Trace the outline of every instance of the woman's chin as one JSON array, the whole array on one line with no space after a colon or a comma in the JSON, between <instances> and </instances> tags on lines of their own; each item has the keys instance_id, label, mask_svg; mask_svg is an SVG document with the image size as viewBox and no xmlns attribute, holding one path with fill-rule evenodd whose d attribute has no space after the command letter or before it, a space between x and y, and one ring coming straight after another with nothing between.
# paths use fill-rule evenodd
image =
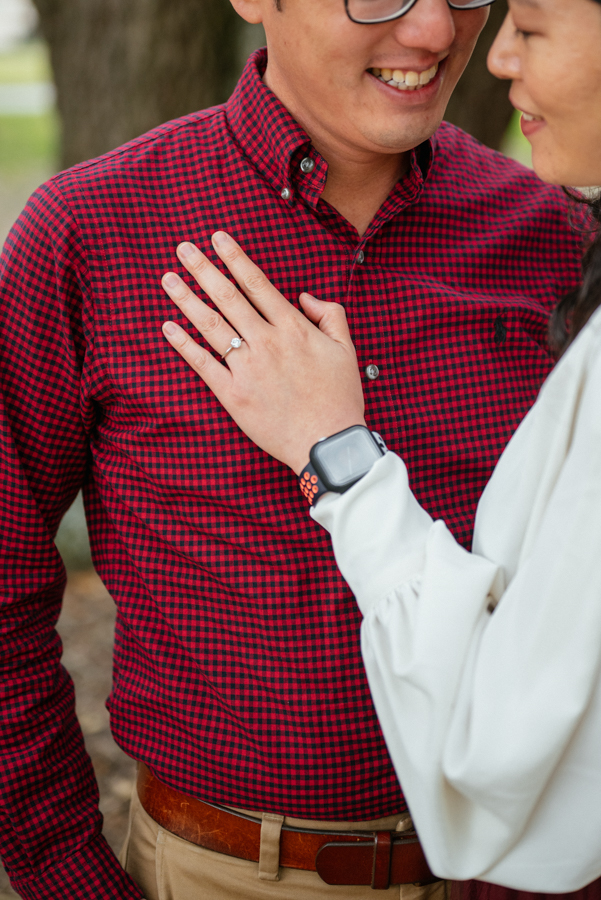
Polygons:
<instances>
[{"instance_id":1,"label":"woman's chin","mask_svg":"<svg viewBox=\"0 0 601 900\"><path fill-rule=\"evenodd\" d=\"M539 161L535 161L535 155L533 151L532 158L532 165L535 172L540 179L551 184L568 185L572 182L559 176L556 169L548 158L544 158Z\"/></svg>"},{"instance_id":2,"label":"woman's chin","mask_svg":"<svg viewBox=\"0 0 601 900\"><path fill-rule=\"evenodd\" d=\"M539 178L549 183L563 185L572 185L576 183L573 179L574 171L574 166L565 163L567 162L562 155L550 151L548 147L540 146L541 142L531 141L532 147L532 165Z\"/></svg>"},{"instance_id":3,"label":"woman's chin","mask_svg":"<svg viewBox=\"0 0 601 900\"><path fill-rule=\"evenodd\" d=\"M544 140L544 135L540 133L531 138L532 152L532 165L539 178L549 183L565 186L587 186L601 185L601 154L597 154L600 158L596 161L591 153L581 159L578 152L569 152L558 147L550 147L549 142Z\"/></svg>"}]
</instances>

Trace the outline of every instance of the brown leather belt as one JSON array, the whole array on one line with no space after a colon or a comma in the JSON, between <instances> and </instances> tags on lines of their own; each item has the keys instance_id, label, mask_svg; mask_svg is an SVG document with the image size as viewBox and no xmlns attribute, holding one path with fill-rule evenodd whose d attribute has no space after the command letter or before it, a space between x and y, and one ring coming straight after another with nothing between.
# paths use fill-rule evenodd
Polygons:
<instances>
[{"instance_id":1,"label":"brown leather belt","mask_svg":"<svg viewBox=\"0 0 601 900\"><path fill-rule=\"evenodd\" d=\"M280 837L280 866L315 871L329 885L370 885L375 889L387 889L390 885L407 884L429 884L438 880L430 870L415 831L395 832L337 832L293 828L283 825ZM261 820L218 805L206 803L168 787L157 779L145 764L140 763L137 786L141 804L148 814L161 826L178 837L215 852L259 863Z\"/></svg>"}]
</instances>

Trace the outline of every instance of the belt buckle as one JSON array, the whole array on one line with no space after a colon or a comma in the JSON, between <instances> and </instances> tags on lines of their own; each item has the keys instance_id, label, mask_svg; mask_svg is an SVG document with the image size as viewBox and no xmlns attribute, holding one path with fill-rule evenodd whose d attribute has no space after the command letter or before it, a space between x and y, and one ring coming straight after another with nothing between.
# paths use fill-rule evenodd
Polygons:
<instances>
[{"instance_id":1,"label":"belt buckle","mask_svg":"<svg viewBox=\"0 0 601 900\"><path fill-rule=\"evenodd\" d=\"M324 844L316 855L315 868L322 880L330 885L364 885L376 890L385 890L392 884L404 884L427 885L439 880L430 870L416 833L412 830L401 834L385 831L357 834L355 840L342 842L334 841Z\"/></svg>"},{"instance_id":2,"label":"belt buckle","mask_svg":"<svg viewBox=\"0 0 601 900\"><path fill-rule=\"evenodd\" d=\"M390 876L392 845L392 833L387 831L373 832L373 840L367 840L358 836L356 842L332 842L324 844L316 855L316 871L324 882L331 885L369 885L374 889L387 889L390 885Z\"/></svg>"}]
</instances>

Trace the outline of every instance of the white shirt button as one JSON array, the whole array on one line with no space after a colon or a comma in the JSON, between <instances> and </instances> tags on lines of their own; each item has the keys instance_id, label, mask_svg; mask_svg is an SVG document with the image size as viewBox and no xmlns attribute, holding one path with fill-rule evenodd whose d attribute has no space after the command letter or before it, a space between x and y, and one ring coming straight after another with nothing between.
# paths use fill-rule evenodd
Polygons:
<instances>
[{"instance_id":1,"label":"white shirt button","mask_svg":"<svg viewBox=\"0 0 601 900\"><path fill-rule=\"evenodd\" d=\"M364 262L365 256L363 250L359 250L356 256L356 259L357 263L361 264Z\"/></svg>"},{"instance_id":2,"label":"white shirt button","mask_svg":"<svg viewBox=\"0 0 601 900\"><path fill-rule=\"evenodd\" d=\"M289 200L292 194L291 190L287 187L286 187L282 189L281 194L282 199L287 200Z\"/></svg>"},{"instance_id":3,"label":"white shirt button","mask_svg":"<svg viewBox=\"0 0 601 900\"><path fill-rule=\"evenodd\" d=\"M315 166L315 162L311 157L306 157L301 160L300 167L301 171L306 174L310 173L314 170Z\"/></svg>"},{"instance_id":4,"label":"white shirt button","mask_svg":"<svg viewBox=\"0 0 601 900\"><path fill-rule=\"evenodd\" d=\"M378 366L374 364L369 364L365 369L365 374L369 380L376 380L380 373Z\"/></svg>"}]
</instances>

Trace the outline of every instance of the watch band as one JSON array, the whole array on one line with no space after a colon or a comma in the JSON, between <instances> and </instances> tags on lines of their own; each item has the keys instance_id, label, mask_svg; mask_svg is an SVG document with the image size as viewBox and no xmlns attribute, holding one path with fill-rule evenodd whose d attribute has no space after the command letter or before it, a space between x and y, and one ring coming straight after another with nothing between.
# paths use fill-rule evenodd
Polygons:
<instances>
[{"instance_id":1,"label":"watch band","mask_svg":"<svg viewBox=\"0 0 601 900\"><path fill-rule=\"evenodd\" d=\"M304 468L302 472L298 477L298 484L301 491L311 506L315 504L318 499L328 490L319 477L313 465L309 462Z\"/></svg>"},{"instance_id":2,"label":"watch band","mask_svg":"<svg viewBox=\"0 0 601 900\"><path fill-rule=\"evenodd\" d=\"M351 487L369 471L365 470L352 480L343 485L336 486L329 482L329 477L320 475L320 463L314 457L314 453L317 447L334 438L338 438L348 432L359 430L367 431L371 436L372 440L382 456L386 454L387 450L385 442L377 432L371 431L364 426L351 426L351 427L321 440L311 448L310 454L311 458L298 477L298 484L301 491L311 506L315 505L318 499L325 493L331 491L343 493Z\"/></svg>"}]
</instances>

